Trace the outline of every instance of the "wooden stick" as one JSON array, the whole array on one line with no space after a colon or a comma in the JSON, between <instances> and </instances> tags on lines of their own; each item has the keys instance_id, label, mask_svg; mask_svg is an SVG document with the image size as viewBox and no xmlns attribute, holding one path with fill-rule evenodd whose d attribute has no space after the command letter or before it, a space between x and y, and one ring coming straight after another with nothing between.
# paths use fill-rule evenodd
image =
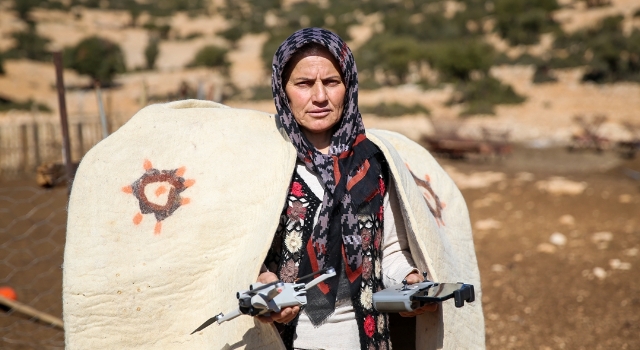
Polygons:
<instances>
[{"instance_id":1,"label":"wooden stick","mask_svg":"<svg viewBox=\"0 0 640 350\"><path fill-rule=\"evenodd\" d=\"M37 320L49 324L58 328L63 329L63 322L61 319L46 313L39 311L34 308L20 302L16 301L0 296L0 304L10 308L17 312L21 313L36 319Z\"/></svg>"}]
</instances>

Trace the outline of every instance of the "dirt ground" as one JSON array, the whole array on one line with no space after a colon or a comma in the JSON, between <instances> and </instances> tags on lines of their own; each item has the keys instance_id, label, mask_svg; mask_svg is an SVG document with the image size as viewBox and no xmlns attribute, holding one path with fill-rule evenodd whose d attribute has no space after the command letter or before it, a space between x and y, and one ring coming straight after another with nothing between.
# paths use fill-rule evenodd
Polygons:
<instances>
[{"instance_id":1,"label":"dirt ground","mask_svg":"<svg viewBox=\"0 0 640 350\"><path fill-rule=\"evenodd\" d=\"M475 159L460 161L439 158L441 162L459 184L470 211L482 281L488 349L640 349L640 282L637 277L640 263L640 183L623 174L625 169L640 171L640 159L625 162L612 153L569 153L564 149L534 149L516 148L511 156L503 160ZM22 301L57 316L61 316L61 270L66 210L66 190L62 188L44 192L34 189L34 182L0 182L0 285L13 285ZM60 348L63 344L63 333L3 309L0 313L0 349ZM552 187L547 181L561 177L560 186ZM468 181L473 176L482 177L485 181Z\"/></svg>"}]
</instances>

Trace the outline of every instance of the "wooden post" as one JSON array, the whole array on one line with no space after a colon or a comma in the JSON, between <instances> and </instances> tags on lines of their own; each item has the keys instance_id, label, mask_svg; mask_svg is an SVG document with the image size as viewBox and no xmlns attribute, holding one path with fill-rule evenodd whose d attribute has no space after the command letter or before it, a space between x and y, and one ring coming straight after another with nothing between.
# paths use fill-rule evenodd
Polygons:
<instances>
[{"instance_id":1,"label":"wooden post","mask_svg":"<svg viewBox=\"0 0 640 350\"><path fill-rule=\"evenodd\" d=\"M58 51L53 53L53 57L56 73L56 81L61 124L61 128L63 145L63 153L67 176L68 193L70 193L74 175L74 169L71 157L71 148L69 136L67 114L66 105L65 90L63 78L63 68L62 55L60 51Z\"/></svg>"},{"instance_id":2,"label":"wooden post","mask_svg":"<svg viewBox=\"0 0 640 350\"><path fill-rule=\"evenodd\" d=\"M29 172L29 149L28 138L27 125L23 123L20 127L20 138L21 158L21 162L20 171L26 174Z\"/></svg>"},{"instance_id":3,"label":"wooden post","mask_svg":"<svg viewBox=\"0 0 640 350\"><path fill-rule=\"evenodd\" d=\"M78 157L81 159L84 155L84 144L83 129L83 125L81 121L79 121L77 125L77 135L78 141L77 139L78 147Z\"/></svg>"},{"instance_id":4,"label":"wooden post","mask_svg":"<svg viewBox=\"0 0 640 350\"><path fill-rule=\"evenodd\" d=\"M32 127L32 135L34 143L34 164L36 168L40 165L41 161L40 148L40 143L39 126L37 121L34 121Z\"/></svg>"},{"instance_id":5,"label":"wooden post","mask_svg":"<svg viewBox=\"0 0 640 350\"><path fill-rule=\"evenodd\" d=\"M102 131L103 139L109 136L109 132L106 115L103 104L102 94L101 92L100 83L96 81L95 85L95 89L97 98L98 106L100 117L102 127Z\"/></svg>"}]
</instances>

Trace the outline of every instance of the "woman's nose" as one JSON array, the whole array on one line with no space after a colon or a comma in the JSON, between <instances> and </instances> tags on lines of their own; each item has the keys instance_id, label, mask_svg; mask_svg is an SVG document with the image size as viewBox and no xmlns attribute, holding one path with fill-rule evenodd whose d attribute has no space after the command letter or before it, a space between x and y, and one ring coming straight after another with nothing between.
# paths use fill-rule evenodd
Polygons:
<instances>
[{"instance_id":1,"label":"woman's nose","mask_svg":"<svg viewBox=\"0 0 640 350\"><path fill-rule=\"evenodd\" d=\"M313 87L312 92L312 98L314 102L325 102L327 99L327 94L326 89L324 85L321 81L316 81L316 82Z\"/></svg>"}]
</instances>

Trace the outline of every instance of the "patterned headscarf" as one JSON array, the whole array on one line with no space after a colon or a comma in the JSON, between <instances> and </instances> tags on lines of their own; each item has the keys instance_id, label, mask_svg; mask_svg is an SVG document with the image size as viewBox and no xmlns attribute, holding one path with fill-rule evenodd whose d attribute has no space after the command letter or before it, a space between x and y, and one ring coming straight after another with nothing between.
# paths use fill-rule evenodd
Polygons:
<instances>
[{"instance_id":1,"label":"patterned headscarf","mask_svg":"<svg viewBox=\"0 0 640 350\"><path fill-rule=\"evenodd\" d=\"M381 228L382 218L382 199L384 194L383 159L379 150L365 135L365 131L358 105L358 86L356 65L351 51L342 39L330 31L318 28L306 28L296 32L283 42L274 55L273 61L272 90L280 126L284 129L297 151L298 158L313 172L319 174L325 187L325 191L317 223L305 246L305 254L300 265L298 274L302 276L329 266L335 267L338 272L344 264L353 301L361 294L362 285L372 283L362 279L363 255L367 255L367 268L371 258L373 248L368 243L363 250L361 231L362 217L376 218ZM324 155L312 145L301 130L292 113L284 87L283 75L286 64L301 47L311 43L320 44L330 52L339 65L346 88L342 118L334 128L328 155ZM305 311L314 324L320 324L334 312L339 278L332 278L309 291L309 299L313 299ZM367 280L373 278L368 273Z\"/></svg>"}]
</instances>

